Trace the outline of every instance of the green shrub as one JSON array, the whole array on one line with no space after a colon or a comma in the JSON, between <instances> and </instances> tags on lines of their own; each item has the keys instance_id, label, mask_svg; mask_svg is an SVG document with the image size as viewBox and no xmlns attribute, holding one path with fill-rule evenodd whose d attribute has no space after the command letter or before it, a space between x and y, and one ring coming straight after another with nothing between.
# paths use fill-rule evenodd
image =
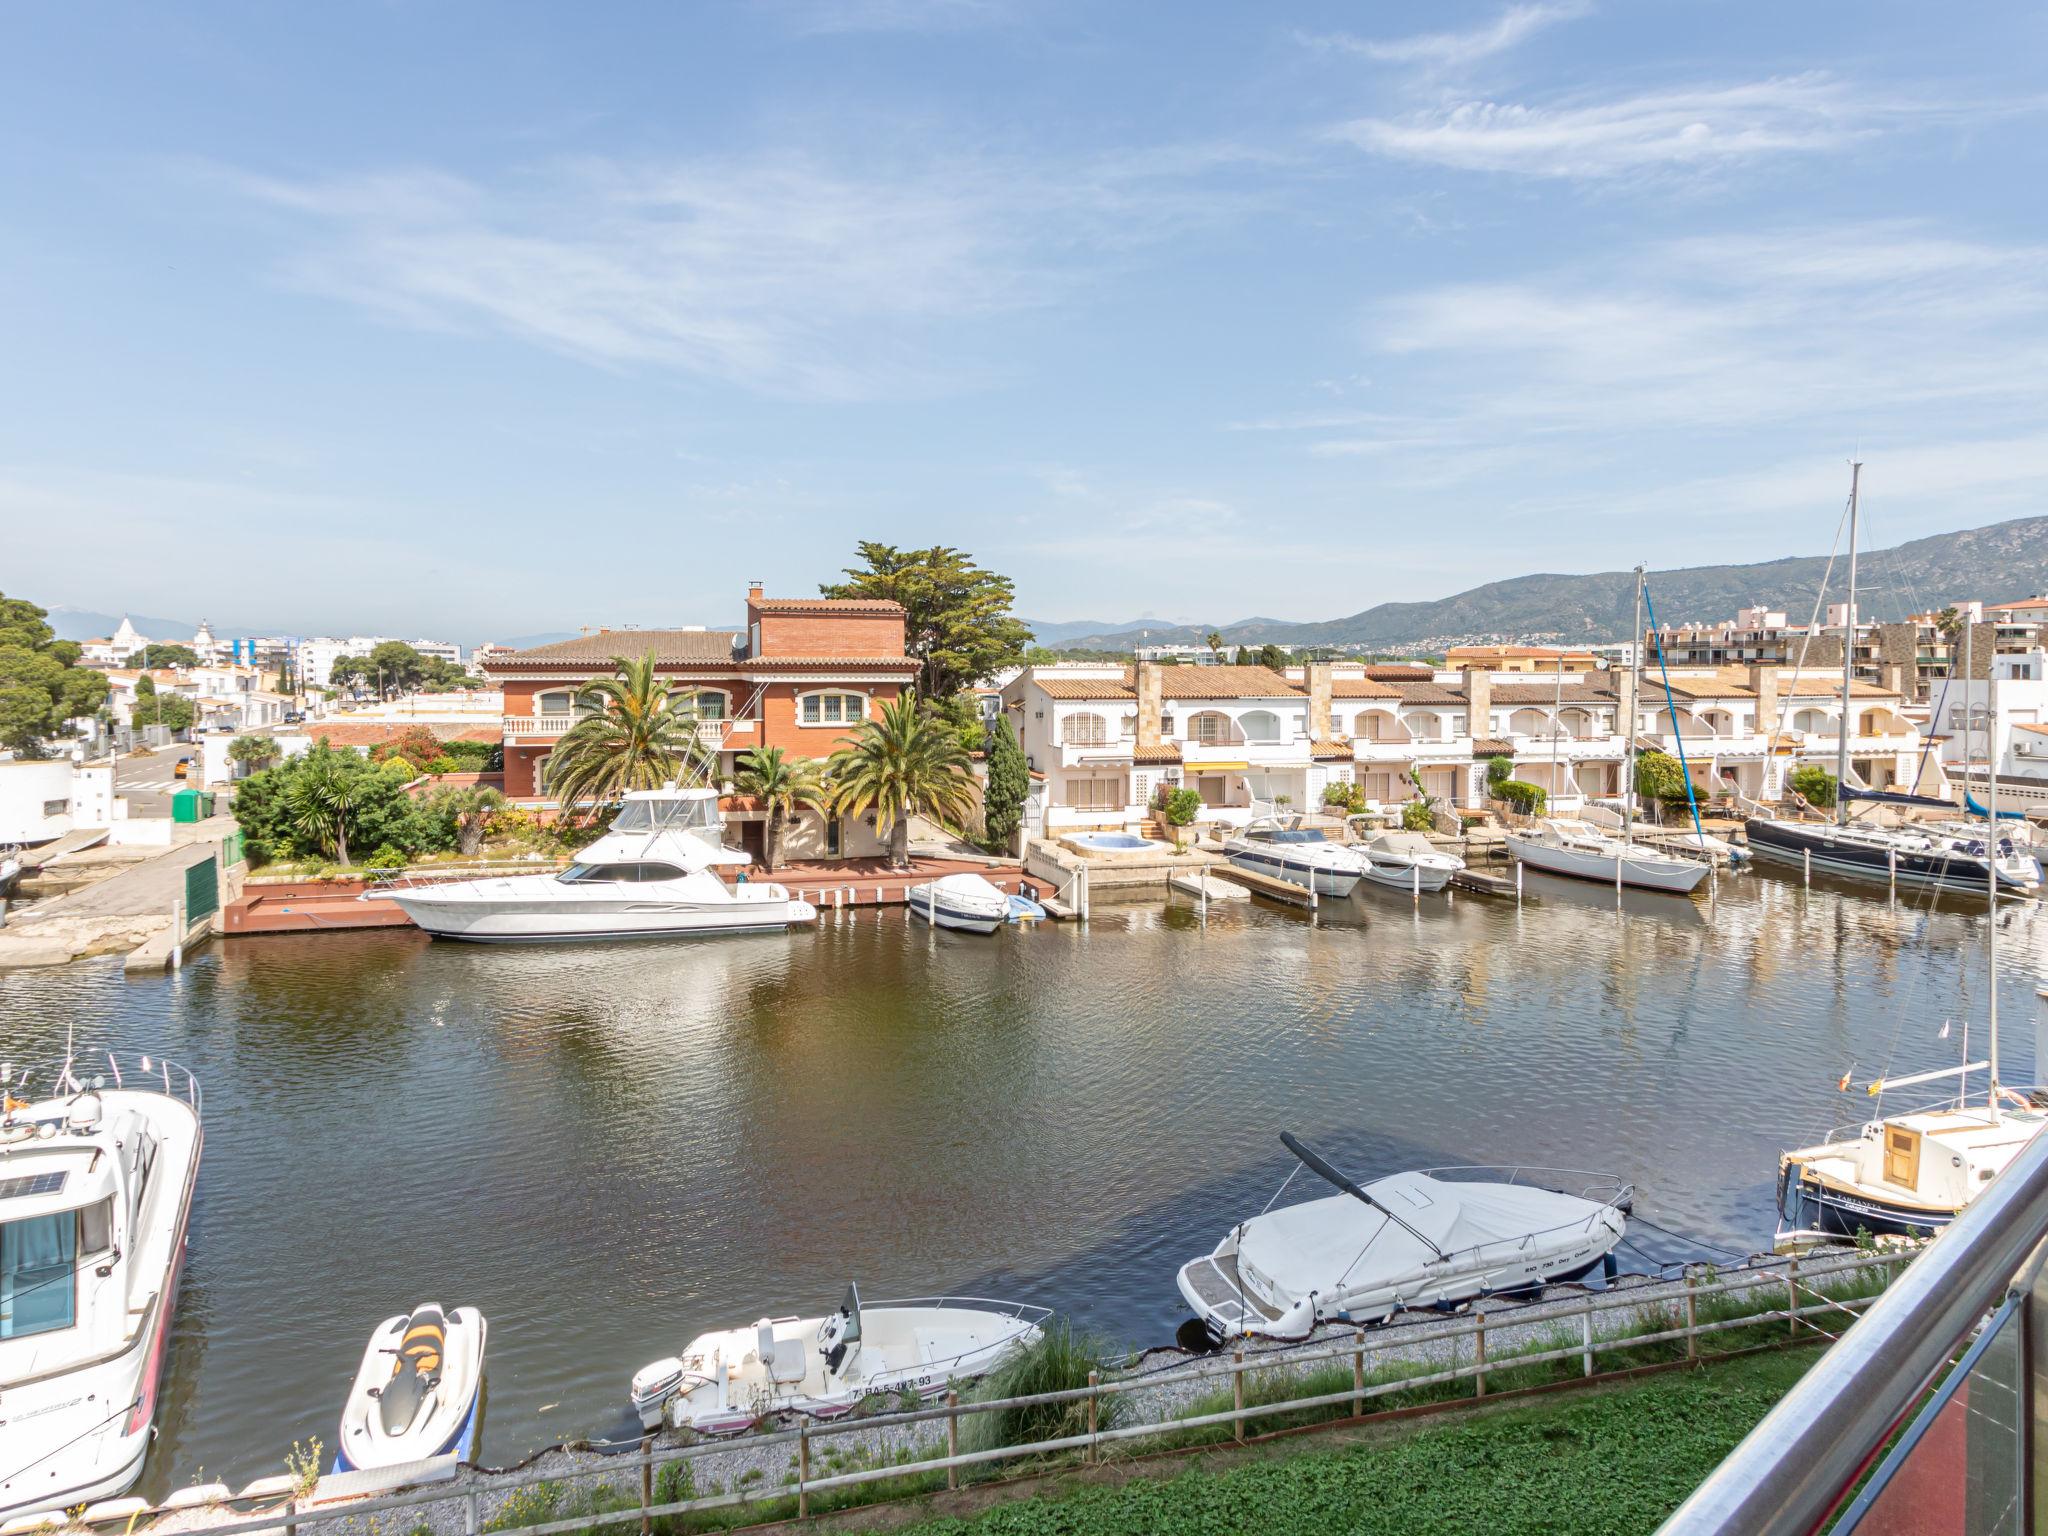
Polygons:
<instances>
[{"instance_id":1,"label":"green shrub","mask_svg":"<svg viewBox=\"0 0 2048 1536\"><path fill-rule=\"evenodd\" d=\"M1338 782L1327 785L1323 793L1322 802L1327 806L1348 808L1354 795L1354 787L1347 783Z\"/></svg>"},{"instance_id":2,"label":"green shrub","mask_svg":"<svg viewBox=\"0 0 2048 1536\"><path fill-rule=\"evenodd\" d=\"M1518 811L1527 814L1541 814L1547 806L1547 793L1543 787L1514 779L1508 779L1491 786L1494 796Z\"/></svg>"},{"instance_id":3,"label":"green shrub","mask_svg":"<svg viewBox=\"0 0 2048 1536\"><path fill-rule=\"evenodd\" d=\"M1067 1321L1058 1320L1047 1325L1036 1342L1015 1352L981 1383L974 1396L984 1401L1085 1388L1104 1355L1103 1341L1075 1331ZM1084 1398L1071 1401L1014 1408L973 1415L963 1432L964 1448L991 1448L1059 1438L1087 1431L1087 1404ZM1098 1428L1108 1428L1121 1421L1128 1400L1122 1394L1099 1397Z\"/></svg>"},{"instance_id":4,"label":"green shrub","mask_svg":"<svg viewBox=\"0 0 2048 1536\"><path fill-rule=\"evenodd\" d=\"M1662 801L1685 800L1687 778L1678 759L1659 750L1642 754L1636 761L1635 788L1637 795Z\"/></svg>"},{"instance_id":5,"label":"green shrub","mask_svg":"<svg viewBox=\"0 0 2048 1536\"><path fill-rule=\"evenodd\" d=\"M1423 800L1409 801L1402 809L1401 824L1404 830L1415 832L1427 832L1434 827L1434 818L1431 806Z\"/></svg>"},{"instance_id":6,"label":"green shrub","mask_svg":"<svg viewBox=\"0 0 2048 1536\"><path fill-rule=\"evenodd\" d=\"M1191 824L1203 806L1199 792L1185 787L1168 790L1161 797L1161 811L1169 825L1183 827Z\"/></svg>"},{"instance_id":7,"label":"green shrub","mask_svg":"<svg viewBox=\"0 0 2048 1536\"><path fill-rule=\"evenodd\" d=\"M1830 809L1835 806L1837 782L1834 776L1818 765L1809 764L1794 769L1787 780L1791 789L1817 808Z\"/></svg>"},{"instance_id":8,"label":"green shrub","mask_svg":"<svg viewBox=\"0 0 2048 1536\"><path fill-rule=\"evenodd\" d=\"M1490 790L1496 790L1498 786L1512 779L1514 766L1511 756L1499 755L1489 758L1486 771L1486 782Z\"/></svg>"},{"instance_id":9,"label":"green shrub","mask_svg":"<svg viewBox=\"0 0 2048 1536\"><path fill-rule=\"evenodd\" d=\"M425 772L437 775L465 771L461 762L455 758L444 753L424 765Z\"/></svg>"},{"instance_id":10,"label":"green shrub","mask_svg":"<svg viewBox=\"0 0 2048 1536\"><path fill-rule=\"evenodd\" d=\"M363 863L365 868L376 870L398 869L406 867L409 862L408 856L401 850L389 844L385 844Z\"/></svg>"}]
</instances>

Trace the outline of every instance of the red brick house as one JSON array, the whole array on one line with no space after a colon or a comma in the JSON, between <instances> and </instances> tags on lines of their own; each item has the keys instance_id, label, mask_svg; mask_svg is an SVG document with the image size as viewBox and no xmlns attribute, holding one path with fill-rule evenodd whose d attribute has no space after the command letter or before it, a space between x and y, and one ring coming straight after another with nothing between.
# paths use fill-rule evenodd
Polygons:
<instances>
[{"instance_id":1,"label":"red brick house","mask_svg":"<svg viewBox=\"0 0 2048 1536\"><path fill-rule=\"evenodd\" d=\"M691 628L602 630L555 644L492 655L484 664L487 677L504 691L505 793L516 802L545 806L547 754L574 721L573 698L583 684L612 672L612 658L655 654L657 671L676 694L693 694L702 740L718 751L723 778L733 777L735 759L758 746L780 746L793 757L824 758L861 722L915 683L919 664L905 653L905 611L893 601L812 598L768 599L757 585L749 590L745 632ZM785 853L793 858L871 855L880 849L870 826L846 827L814 813L804 813L784 836ZM739 844L759 856L763 828L760 812L733 802L726 815Z\"/></svg>"}]
</instances>

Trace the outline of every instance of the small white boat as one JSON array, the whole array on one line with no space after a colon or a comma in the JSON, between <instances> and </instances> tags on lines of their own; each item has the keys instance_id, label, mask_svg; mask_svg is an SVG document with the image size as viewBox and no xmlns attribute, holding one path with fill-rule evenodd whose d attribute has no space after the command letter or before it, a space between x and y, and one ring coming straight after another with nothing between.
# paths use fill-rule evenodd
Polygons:
<instances>
[{"instance_id":1,"label":"small white boat","mask_svg":"<svg viewBox=\"0 0 2048 1536\"><path fill-rule=\"evenodd\" d=\"M1169 888L1198 899L1205 899L1210 902L1248 900L1249 892L1242 886L1222 878L1206 870L1191 870L1169 876Z\"/></svg>"},{"instance_id":2,"label":"small white boat","mask_svg":"<svg viewBox=\"0 0 2048 1536\"><path fill-rule=\"evenodd\" d=\"M451 1453L466 1461L473 1457L486 1339L486 1321L475 1308L461 1307L446 1311L431 1302L387 1320L373 1333L343 1411L334 1462L335 1471L384 1468Z\"/></svg>"},{"instance_id":3,"label":"small white boat","mask_svg":"<svg viewBox=\"0 0 2048 1536\"><path fill-rule=\"evenodd\" d=\"M707 1434L738 1433L774 1412L796 1412L823 1419L843 1415L872 1393L933 1395L986 1373L1013 1351L1036 1342L1049 1309L977 1298L919 1298L862 1304L857 1287L850 1284L839 1308L823 1318L764 1318L752 1326L708 1333L693 1339L678 1356L655 1360L632 1377L631 1399L644 1427L653 1429L663 1424Z\"/></svg>"},{"instance_id":4,"label":"small white boat","mask_svg":"<svg viewBox=\"0 0 2048 1536\"><path fill-rule=\"evenodd\" d=\"M364 894L391 899L420 927L436 937L482 942L565 941L673 937L779 929L816 920L816 908L777 883L739 881L729 886L714 870L751 864L749 854L722 846L718 793L710 788L628 792L609 831L577 856L576 862L562 872L437 883L377 885Z\"/></svg>"},{"instance_id":5,"label":"small white boat","mask_svg":"<svg viewBox=\"0 0 2048 1536\"><path fill-rule=\"evenodd\" d=\"M1008 895L1008 922L1019 924L1043 920L1049 916L1044 906L1030 896L1019 893Z\"/></svg>"},{"instance_id":6,"label":"small white boat","mask_svg":"<svg viewBox=\"0 0 2048 1536\"><path fill-rule=\"evenodd\" d=\"M1402 890L1433 892L1442 890L1465 865L1463 858L1439 850L1426 836L1418 832L1388 830L1375 833L1363 845L1371 864L1365 878L1374 883Z\"/></svg>"},{"instance_id":7,"label":"small white boat","mask_svg":"<svg viewBox=\"0 0 2048 1536\"><path fill-rule=\"evenodd\" d=\"M982 876L969 872L948 875L907 888L906 901L912 914L938 927L987 934L1011 919L1011 898Z\"/></svg>"},{"instance_id":8,"label":"small white boat","mask_svg":"<svg viewBox=\"0 0 2048 1536\"><path fill-rule=\"evenodd\" d=\"M1214 1342L1246 1334L1298 1341L1327 1320L1374 1323L1403 1308L1445 1305L1583 1276L1602 1265L1625 1231L1632 1189L1610 1175L1564 1170L1461 1168L1399 1173L1359 1186L1289 1134L1281 1140L1299 1160L1344 1193L1268 1211L1235 1225L1212 1252L1181 1267L1178 1287ZM1538 1178L1570 1181L1577 1194L1544 1187Z\"/></svg>"},{"instance_id":9,"label":"small white boat","mask_svg":"<svg viewBox=\"0 0 2048 1536\"><path fill-rule=\"evenodd\" d=\"M152 1424L178 1290L203 1139L200 1089L190 1074L160 1059L105 1057L113 1082L69 1055L51 1069L0 1067L0 1518L68 1508L122 1493L138 1479L153 1437Z\"/></svg>"},{"instance_id":10,"label":"small white boat","mask_svg":"<svg viewBox=\"0 0 2048 1536\"><path fill-rule=\"evenodd\" d=\"M1255 820L1223 844L1225 856L1238 867L1286 881L1334 898L1348 896L1371 867L1369 858L1356 847L1330 842L1321 830L1267 817Z\"/></svg>"},{"instance_id":11,"label":"small white boat","mask_svg":"<svg viewBox=\"0 0 2048 1536\"><path fill-rule=\"evenodd\" d=\"M1627 842L1578 819L1542 818L1533 827L1510 830L1505 839L1511 855L1519 861L1544 872L1629 887L1681 894L1691 893L1711 872L1709 863Z\"/></svg>"}]
</instances>

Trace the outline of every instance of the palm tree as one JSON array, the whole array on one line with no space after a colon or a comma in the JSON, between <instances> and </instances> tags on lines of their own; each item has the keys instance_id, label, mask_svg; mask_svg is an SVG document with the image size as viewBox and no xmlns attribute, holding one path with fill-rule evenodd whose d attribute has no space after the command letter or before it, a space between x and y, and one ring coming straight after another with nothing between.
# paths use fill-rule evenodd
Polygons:
<instances>
[{"instance_id":1,"label":"palm tree","mask_svg":"<svg viewBox=\"0 0 2048 1536\"><path fill-rule=\"evenodd\" d=\"M761 799L768 815L763 851L768 871L773 872L779 866L782 839L787 823L799 808L817 808L825 804L826 794L817 763L807 759L789 759L781 747L764 746L753 749L739 759L735 787L742 794Z\"/></svg>"},{"instance_id":2,"label":"palm tree","mask_svg":"<svg viewBox=\"0 0 2048 1536\"><path fill-rule=\"evenodd\" d=\"M569 816L580 801L601 807L631 790L656 788L713 759L697 737L694 710L675 703L666 684L656 676L653 651L636 660L613 656L614 676L593 680L577 691L573 707L584 716L560 737L547 760L547 789Z\"/></svg>"},{"instance_id":3,"label":"palm tree","mask_svg":"<svg viewBox=\"0 0 2048 1536\"><path fill-rule=\"evenodd\" d=\"M1220 631L1212 629L1204 636L1204 642L1212 652L1212 660L1220 661L1223 639Z\"/></svg>"},{"instance_id":4,"label":"palm tree","mask_svg":"<svg viewBox=\"0 0 2048 1536\"><path fill-rule=\"evenodd\" d=\"M260 771L280 757L280 748L272 736L245 734L236 737L229 747L227 757L230 762L247 765L251 772Z\"/></svg>"},{"instance_id":5,"label":"palm tree","mask_svg":"<svg viewBox=\"0 0 2048 1536\"><path fill-rule=\"evenodd\" d=\"M874 811L877 829L888 836L891 867L908 868L908 819L916 813L962 821L973 810L975 791L967 753L954 727L922 709L915 689L882 706L878 718L867 721L829 761L832 807L841 814L860 815Z\"/></svg>"},{"instance_id":6,"label":"palm tree","mask_svg":"<svg viewBox=\"0 0 2048 1536\"><path fill-rule=\"evenodd\" d=\"M291 780L286 792L286 807L295 830L324 853L333 853L341 866L349 864L348 831L363 792L367 775L341 767L342 760L323 746L307 762L303 770Z\"/></svg>"}]
</instances>

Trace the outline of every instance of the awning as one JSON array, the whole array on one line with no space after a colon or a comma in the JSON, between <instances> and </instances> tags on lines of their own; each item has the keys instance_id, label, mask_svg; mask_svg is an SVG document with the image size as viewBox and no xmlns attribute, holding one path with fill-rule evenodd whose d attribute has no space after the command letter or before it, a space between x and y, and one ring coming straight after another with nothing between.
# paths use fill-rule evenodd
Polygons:
<instances>
[{"instance_id":1,"label":"awning","mask_svg":"<svg viewBox=\"0 0 2048 1536\"><path fill-rule=\"evenodd\" d=\"M1248 762L1220 762L1198 761L1196 762L1184 762L1184 767L1197 773L1213 771L1249 771L1253 766Z\"/></svg>"}]
</instances>

